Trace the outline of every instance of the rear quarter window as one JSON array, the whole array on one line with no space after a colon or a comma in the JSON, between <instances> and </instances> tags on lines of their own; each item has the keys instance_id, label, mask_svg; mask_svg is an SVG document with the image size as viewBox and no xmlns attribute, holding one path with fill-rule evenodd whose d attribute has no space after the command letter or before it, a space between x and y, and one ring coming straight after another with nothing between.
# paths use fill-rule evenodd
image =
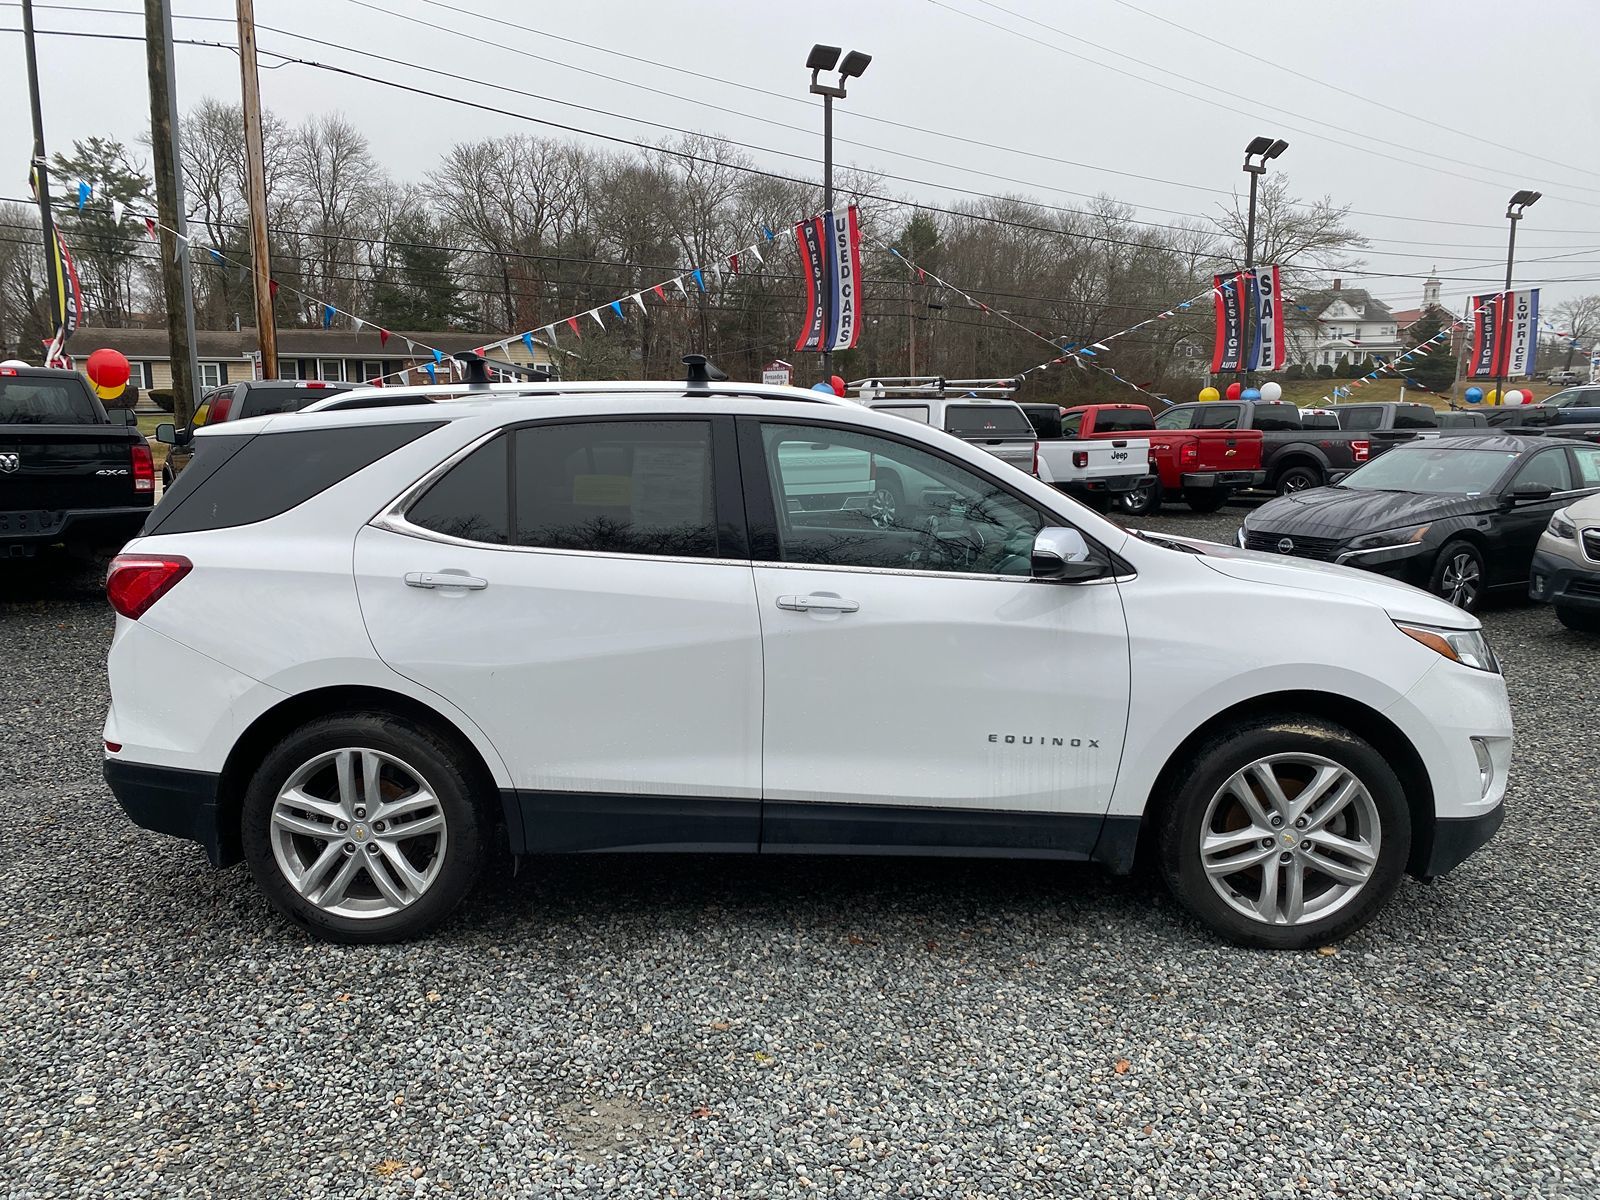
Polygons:
<instances>
[{"instance_id":1,"label":"rear quarter window","mask_svg":"<svg viewBox=\"0 0 1600 1200\"><path fill-rule=\"evenodd\" d=\"M1032 440L1034 436L1033 428L1019 407L998 405L950 405L945 411L945 430L959 437L984 439L1017 438Z\"/></svg>"},{"instance_id":2,"label":"rear quarter window","mask_svg":"<svg viewBox=\"0 0 1600 1200\"><path fill-rule=\"evenodd\" d=\"M102 424L104 419L85 387L75 380L0 376L0 424L38 425L53 424Z\"/></svg>"},{"instance_id":3,"label":"rear quarter window","mask_svg":"<svg viewBox=\"0 0 1600 1200\"><path fill-rule=\"evenodd\" d=\"M443 424L439 421L375 426L356 426L214 439L238 444L230 453L212 454L211 438L196 439L196 455L146 523L146 535L193 532L247 525L281 515Z\"/></svg>"},{"instance_id":4,"label":"rear quarter window","mask_svg":"<svg viewBox=\"0 0 1600 1200\"><path fill-rule=\"evenodd\" d=\"M1438 421L1434 410L1428 407L1419 405L1400 408L1395 411L1394 428L1401 429L1413 429L1438 428Z\"/></svg>"}]
</instances>

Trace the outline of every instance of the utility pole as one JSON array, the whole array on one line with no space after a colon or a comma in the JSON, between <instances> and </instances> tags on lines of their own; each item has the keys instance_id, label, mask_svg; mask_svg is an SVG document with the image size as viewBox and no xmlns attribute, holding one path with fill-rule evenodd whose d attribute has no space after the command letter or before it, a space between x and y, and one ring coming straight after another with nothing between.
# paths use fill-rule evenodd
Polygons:
<instances>
[{"instance_id":1,"label":"utility pole","mask_svg":"<svg viewBox=\"0 0 1600 1200\"><path fill-rule=\"evenodd\" d=\"M247 186L250 221L253 279L262 379L278 379L275 318L271 285L271 267L256 42L252 0L237 0L236 10L241 69L243 126L247 161Z\"/></svg>"},{"instance_id":2,"label":"utility pole","mask_svg":"<svg viewBox=\"0 0 1600 1200\"><path fill-rule=\"evenodd\" d=\"M32 0L22 0L27 70L34 140L32 162L34 187L41 220L50 306L51 334L60 336L60 315L64 312L62 284L55 268L58 256L48 185L48 167L44 141L41 100L38 79Z\"/></svg>"},{"instance_id":3,"label":"utility pole","mask_svg":"<svg viewBox=\"0 0 1600 1200\"><path fill-rule=\"evenodd\" d=\"M907 285L907 323L908 345L908 363L907 376L916 377L916 339L915 316L915 285L908 280Z\"/></svg>"},{"instance_id":4,"label":"utility pole","mask_svg":"<svg viewBox=\"0 0 1600 1200\"><path fill-rule=\"evenodd\" d=\"M151 107L151 138L161 239L163 288L168 320L169 356L173 376L174 420L179 427L191 425L195 406L198 366L196 357L189 249L178 144L178 122L173 80L173 46L169 0L145 0L147 64Z\"/></svg>"}]
</instances>

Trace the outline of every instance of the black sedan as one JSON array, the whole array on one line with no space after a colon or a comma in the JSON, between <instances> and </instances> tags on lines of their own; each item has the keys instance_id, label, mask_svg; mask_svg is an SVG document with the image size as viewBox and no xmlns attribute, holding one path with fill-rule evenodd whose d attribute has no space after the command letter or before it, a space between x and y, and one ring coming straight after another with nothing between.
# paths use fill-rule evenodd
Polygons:
<instances>
[{"instance_id":1,"label":"black sedan","mask_svg":"<svg viewBox=\"0 0 1600 1200\"><path fill-rule=\"evenodd\" d=\"M1535 545L1555 510L1600 490L1600 448L1590 443L1541 436L1479 435L1419 440L1396 447L1350 474L1337 485L1284 495L1251 512L1238 533L1238 545L1248 549L1304 557L1377 571L1420 586L1464 609L1475 611L1488 588L1526 586Z\"/></svg>"}]
</instances>

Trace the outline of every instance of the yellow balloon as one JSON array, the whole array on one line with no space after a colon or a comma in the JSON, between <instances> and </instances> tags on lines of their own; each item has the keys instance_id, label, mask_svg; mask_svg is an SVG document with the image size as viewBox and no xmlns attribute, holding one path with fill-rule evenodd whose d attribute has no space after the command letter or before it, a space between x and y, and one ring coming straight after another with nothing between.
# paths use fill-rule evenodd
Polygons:
<instances>
[{"instance_id":1,"label":"yellow balloon","mask_svg":"<svg viewBox=\"0 0 1600 1200\"><path fill-rule=\"evenodd\" d=\"M1490 405L1495 405L1500 403L1500 396L1498 391L1491 389L1486 395L1483 402Z\"/></svg>"},{"instance_id":2,"label":"yellow balloon","mask_svg":"<svg viewBox=\"0 0 1600 1200\"><path fill-rule=\"evenodd\" d=\"M126 382L110 386L106 386L91 382L91 388L102 401L117 399L123 394L127 386Z\"/></svg>"},{"instance_id":3,"label":"yellow balloon","mask_svg":"<svg viewBox=\"0 0 1600 1200\"><path fill-rule=\"evenodd\" d=\"M1216 388L1207 386L1198 393L1198 400L1201 402L1212 402L1216 401L1220 398L1220 394Z\"/></svg>"}]
</instances>

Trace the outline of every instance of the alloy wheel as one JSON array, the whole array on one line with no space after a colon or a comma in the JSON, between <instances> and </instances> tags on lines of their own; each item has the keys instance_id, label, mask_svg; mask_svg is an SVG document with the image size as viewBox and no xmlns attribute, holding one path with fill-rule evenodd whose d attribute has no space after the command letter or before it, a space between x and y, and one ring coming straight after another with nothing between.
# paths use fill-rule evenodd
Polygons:
<instances>
[{"instance_id":1,"label":"alloy wheel","mask_svg":"<svg viewBox=\"0 0 1600 1200\"><path fill-rule=\"evenodd\" d=\"M897 517L897 503L894 493L886 489L876 490L869 498L867 509L869 518L874 526L880 528L888 528L894 525Z\"/></svg>"},{"instance_id":2,"label":"alloy wheel","mask_svg":"<svg viewBox=\"0 0 1600 1200\"><path fill-rule=\"evenodd\" d=\"M448 832L443 806L422 775L400 758L374 749L353 747L318 754L291 773L273 802L270 841L279 870L299 895L326 912L344 917L373 918L388 916L413 904L432 886L444 862Z\"/></svg>"},{"instance_id":3,"label":"alloy wheel","mask_svg":"<svg viewBox=\"0 0 1600 1200\"><path fill-rule=\"evenodd\" d=\"M1233 774L1212 797L1200 828L1199 856L1210 886L1234 910L1260 923L1294 927L1326 918L1353 902L1370 880L1378 864L1382 836L1377 807L1368 789L1351 770L1329 759L1311 753L1285 753L1258 758Z\"/></svg>"},{"instance_id":4,"label":"alloy wheel","mask_svg":"<svg viewBox=\"0 0 1600 1200\"><path fill-rule=\"evenodd\" d=\"M1462 550L1452 556L1446 564L1441 576L1440 595L1458 608L1470 609L1476 599L1480 583L1480 568L1476 558L1470 551Z\"/></svg>"}]
</instances>

